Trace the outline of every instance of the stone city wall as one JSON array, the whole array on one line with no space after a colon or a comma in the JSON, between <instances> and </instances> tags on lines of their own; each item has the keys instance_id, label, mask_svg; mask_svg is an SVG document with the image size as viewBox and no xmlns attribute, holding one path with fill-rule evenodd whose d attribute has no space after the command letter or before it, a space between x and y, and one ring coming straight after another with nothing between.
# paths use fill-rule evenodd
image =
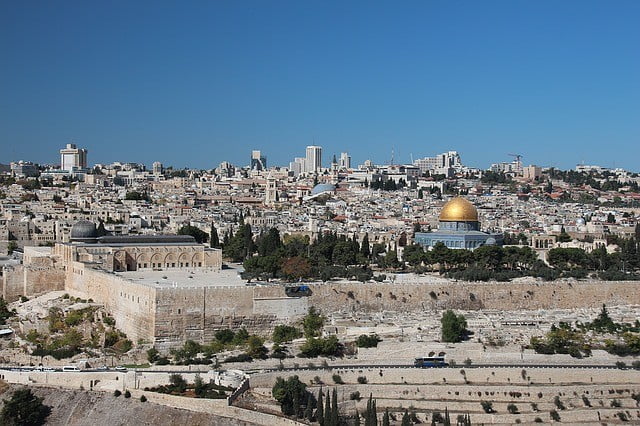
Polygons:
<instances>
[{"instance_id":1,"label":"stone city wall","mask_svg":"<svg viewBox=\"0 0 640 426\"><path fill-rule=\"evenodd\" d=\"M346 311L351 312L378 312L386 310L401 312L409 312L430 310L455 309L477 310L482 309L517 310L599 308L604 303L608 305L640 305L640 282L576 281L564 281L544 282L543 281L502 283L496 282L483 283L455 282L413 283L409 284L391 283L349 283L311 284L312 294L309 298L309 306L316 306L324 312ZM265 287L260 289L261 294L268 293L284 293L283 288Z\"/></svg>"},{"instance_id":2,"label":"stone city wall","mask_svg":"<svg viewBox=\"0 0 640 426\"><path fill-rule=\"evenodd\" d=\"M236 328L245 327L252 332L267 333L271 330L276 320L275 313L254 313L253 288L241 286L217 287L176 287L157 288L155 328L156 343L160 349L164 349L182 344L187 338L202 343L214 340L216 331L225 328Z\"/></svg>"},{"instance_id":3,"label":"stone city wall","mask_svg":"<svg viewBox=\"0 0 640 426\"><path fill-rule=\"evenodd\" d=\"M11 302L18 300L21 295L24 295L24 265L16 265L12 266L3 267L0 279L2 284L2 296L6 302Z\"/></svg>"},{"instance_id":4,"label":"stone city wall","mask_svg":"<svg viewBox=\"0 0 640 426\"><path fill-rule=\"evenodd\" d=\"M30 262L25 264L24 269L23 294L27 296L31 296L40 295L52 291L64 290L66 274L62 265L55 258L42 256L33 258Z\"/></svg>"},{"instance_id":5,"label":"stone city wall","mask_svg":"<svg viewBox=\"0 0 640 426\"><path fill-rule=\"evenodd\" d=\"M156 290L152 287L126 280L112 273L93 269L80 262L72 262L67 265L67 276L65 289L70 295L86 299L92 298L94 302L103 304L116 321L116 326L125 333L130 340L136 342L140 339L153 342L154 338L156 303Z\"/></svg>"}]
</instances>

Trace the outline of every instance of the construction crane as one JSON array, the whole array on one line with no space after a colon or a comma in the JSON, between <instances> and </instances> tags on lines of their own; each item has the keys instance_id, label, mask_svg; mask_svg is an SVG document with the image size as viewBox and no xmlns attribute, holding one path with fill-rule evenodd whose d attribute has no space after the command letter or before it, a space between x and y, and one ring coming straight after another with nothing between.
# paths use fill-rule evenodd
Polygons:
<instances>
[{"instance_id":1,"label":"construction crane","mask_svg":"<svg viewBox=\"0 0 640 426\"><path fill-rule=\"evenodd\" d=\"M519 172L523 171L522 170L522 164L521 160L523 156L520 154L507 154L510 156L514 157L515 159L517 170Z\"/></svg>"}]
</instances>

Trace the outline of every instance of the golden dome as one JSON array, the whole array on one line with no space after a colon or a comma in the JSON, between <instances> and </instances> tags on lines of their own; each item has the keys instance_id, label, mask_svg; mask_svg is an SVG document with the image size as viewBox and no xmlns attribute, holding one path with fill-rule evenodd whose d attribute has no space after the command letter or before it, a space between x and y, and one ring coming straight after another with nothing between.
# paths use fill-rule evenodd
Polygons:
<instances>
[{"instance_id":1,"label":"golden dome","mask_svg":"<svg viewBox=\"0 0 640 426\"><path fill-rule=\"evenodd\" d=\"M476 222L478 221L478 213L476 208L472 203L461 197L456 197L445 204L440 214L439 219L441 221L448 221L467 222L471 221Z\"/></svg>"}]
</instances>

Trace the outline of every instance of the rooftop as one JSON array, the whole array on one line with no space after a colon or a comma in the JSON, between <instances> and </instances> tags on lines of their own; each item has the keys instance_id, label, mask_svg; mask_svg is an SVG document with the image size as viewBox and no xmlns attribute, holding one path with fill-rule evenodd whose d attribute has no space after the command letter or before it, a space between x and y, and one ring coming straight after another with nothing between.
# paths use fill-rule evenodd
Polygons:
<instances>
[{"instance_id":1,"label":"rooftop","mask_svg":"<svg viewBox=\"0 0 640 426\"><path fill-rule=\"evenodd\" d=\"M241 279L238 274L243 270L234 268L219 270L187 269L181 270L141 271L119 272L114 274L118 276L130 281L157 288L174 288L179 287L183 288L192 287L215 287L238 286L246 286L246 281Z\"/></svg>"}]
</instances>

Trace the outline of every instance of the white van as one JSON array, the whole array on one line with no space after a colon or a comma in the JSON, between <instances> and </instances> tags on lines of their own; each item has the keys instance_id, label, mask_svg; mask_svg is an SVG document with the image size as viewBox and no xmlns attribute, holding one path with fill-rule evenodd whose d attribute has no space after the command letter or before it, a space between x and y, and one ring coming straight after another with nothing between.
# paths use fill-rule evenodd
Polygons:
<instances>
[{"instance_id":1,"label":"white van","mask_svg":"<svg viewBox=\"0 0 640 426\"><path fill-rule=\"evenodd\" d=\"M64 366L62 369L63 372L78 372L81 370L76 366Z\"/></svg>"}]
</instances>

